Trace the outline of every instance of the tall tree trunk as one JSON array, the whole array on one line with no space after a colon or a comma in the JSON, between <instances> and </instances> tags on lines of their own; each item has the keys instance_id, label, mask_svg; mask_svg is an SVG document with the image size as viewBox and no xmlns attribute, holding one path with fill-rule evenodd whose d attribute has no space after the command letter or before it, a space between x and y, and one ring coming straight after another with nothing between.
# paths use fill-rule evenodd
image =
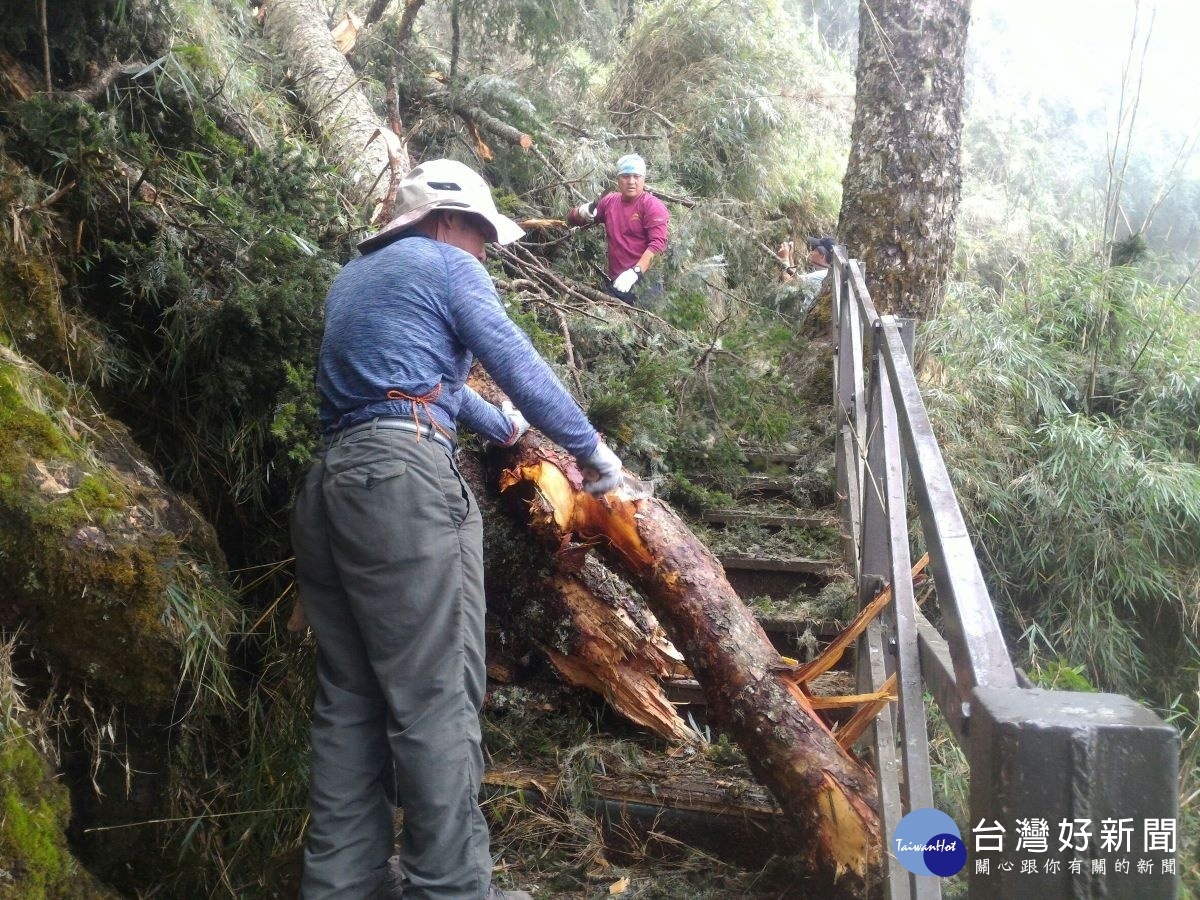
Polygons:
<instances>
[{"instance_id":1,"label":"tall tree trunk","mask_svg":"<svg viewBox=\"0 0 1200 900\"><path fill-rule=\"evenodd\" d=\"M859 44L855 114L848 167L844 180L839 237L852 255L865 262L868 286L878 311L921 318L934 314L940 305L955 246L955 220L961 192L960 154L965 56L970 0L860 0Z\"/></svg>"},{"instance_id":2,"label":"tall tree trunk","mask_svg":"<svg viewBox=\"0 0 1200 900\"><path fill-rule=\"evenodd\" d=\"M348 187L358 202L366 201L377 186L389 171L389 147L396 148L400 142L370 104L346 58L339 52L329 29L323 4L316 0L268 0L263 9L264 32L280 49L287 60L302 104L313 122L330 157L338 161L347 177ZM399 154L400 178L408 171L407 154Z\"/></svg>"}]
</instances>

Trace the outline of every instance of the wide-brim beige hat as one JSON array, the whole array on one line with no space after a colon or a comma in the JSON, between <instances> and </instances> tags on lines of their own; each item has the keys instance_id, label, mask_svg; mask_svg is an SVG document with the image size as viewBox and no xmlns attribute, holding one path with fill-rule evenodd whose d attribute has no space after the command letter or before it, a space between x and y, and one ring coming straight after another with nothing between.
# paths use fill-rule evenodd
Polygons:
<instances>
[{"instance_id":1,"label":"wide-brim beige hat","mask_svg":"<svg viewBox=\"0 0 1200 900\"><path fill-rule=\"evenodd\" d=\"M396 207L399 213L386 226L358 244L358 249L365 254L390 242L404 230L418 223L433 211L444 209L472 213L484 219L492 229L490 240L503 245L519 240L525 233L516 222L498 212L489 187L482 177L463 163L448 159L437 159L425 163L411 170L398 186Z\"/></svg>"}]
</instances>

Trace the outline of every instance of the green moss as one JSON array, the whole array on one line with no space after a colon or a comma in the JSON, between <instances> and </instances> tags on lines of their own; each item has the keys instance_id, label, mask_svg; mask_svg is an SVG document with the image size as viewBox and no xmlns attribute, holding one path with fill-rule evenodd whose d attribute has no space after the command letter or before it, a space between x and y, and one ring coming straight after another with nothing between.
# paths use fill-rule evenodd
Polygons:
<instances>
[{"instance_id":1,"label":"green moss","mask_svg":"<svg viewBox=\"0 0 1200 900\"><path fill-rule=\"evenodd\" d=\"M9 337L22 352L54 367L65 361L67 341L65 321L58 291L56 274L46 262L32 257L12 257L0 256L0 303Z\"/></svg>"},{"instance_id":2,"label":"green moss","mask_svg":"<svg viewBox=\"0 0 1200 900\"><path fill-rule=\"evenodd\" d=\"M70 495L71 499L84 509L93 512L101 509L116 510L124 508L127 502L127 492L112 482L93 474L88 474L74 489Z\"/></svg>"},{"instance_id":3,"label":"green moss","mask_svg":"<svg viewBox=\"0 0 1200 900\"><path fill-rule=\"evenodd\" d=\"M115 895L79 864L68 846L66 832L71 816L70 798L67 790L37 750L28 733L11 718L0 725L0 870L6 875L0 882L0 900L115 900Z\"/></svg>"},{"instance_id":4,"label":"green moss","mask_svg":"<svg viewBox=\"0 0 1200 900\"><path fill-rule=\"evenodd\" d=\"M20 730L8 730L0 744L0 864L13 879L0 885L0 898L38 898L66 896L60 889L72 876L77 866L66 848L64 833L69 815L69 803L66 790L52 780L47 766Z\"/></svg>"},{"instance_id":5,"label":"green moss","mask_svg":"<svg viewBox=\"0 0 1200 900\"><path fill-rule=\"evenodd\" d=\"M0 470L11 476L15 460L9 458L18 452L31 456L46 457L65 454L66 447L61 435L47 416L29 407L18 390L19 378L17 367L0 363Z\"/></svg>"},{"instance_id":6,"label":"green moss","mask_svg":"<svg viewBox=\"0 0 1200 900\"><path fill-rule=\"evenodd\" d=\"M0 625L26 624L58 668L106 692L115 702L160 707L172 702L195 634L222 634L229 616L207 608L190 627L182 627L171 616L167 590L173 587L185 595L195 592L198 580L210 584L184 540L157 520L165 504L127 472L101 461L62 429L55 419L25 398L60 399L57 381L34 368L0 364L0 576L9 587L0 602Z\"/></svg>"}]
</instances>

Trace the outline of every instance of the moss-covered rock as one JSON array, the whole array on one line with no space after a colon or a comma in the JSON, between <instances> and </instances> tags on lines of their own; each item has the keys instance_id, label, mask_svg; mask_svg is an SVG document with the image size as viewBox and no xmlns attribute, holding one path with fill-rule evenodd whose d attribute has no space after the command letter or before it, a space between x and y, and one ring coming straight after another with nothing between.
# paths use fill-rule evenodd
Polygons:
<instances>
[{"instance_id":1,"label":"moss-covered rock","mask_svg":"<svg viewBox=\"0 0 1200 900\"><path fill-rule=\"evenodd\" d=\"M117 895L101 884L79 864L68 848L65 834L70 816L70 806L67 789L55 779L52 769L20 726L10 722L0 728L0 838L0 900L115 900Z\"/></svg>"},{"instance_id":2,"label":"moss-covered rock","mask_svg":"<svg viewBox=\"0 0 1200 900\"><path fill-rule=\"evenodd\" d=\"M57 379L11 350L0 347L0 576L8 586L0 602L0 627L13 628L22 623L56 672L117 704L165 709L177 694L182 677L204 682L212 673L198 668L195 659L219 660L234 617L232 602L225 599L219 574L224 565L211 528L188 504L161 485L122 426L102 415ZM195 652L200 641L205 642L205 654Z\"/></svg>"}]
</instances>

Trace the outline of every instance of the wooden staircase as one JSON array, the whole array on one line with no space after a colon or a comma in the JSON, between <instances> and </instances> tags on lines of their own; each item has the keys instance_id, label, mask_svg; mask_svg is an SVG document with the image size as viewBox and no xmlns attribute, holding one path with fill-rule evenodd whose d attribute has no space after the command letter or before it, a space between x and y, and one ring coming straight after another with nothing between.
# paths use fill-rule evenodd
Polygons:
<instances>
[{"instance_id":1,"label":"wooden staircase","mask_svg":"<svg viewBox=\"0 0 1200 900\"><path fill-rule=\"evenodd\" d=\"M813 602L829 584L848 579L837 551L839 544L836 510L799 507L794 495L796 468L803 460L798 453L750 451L745 453L748 470L735 494L735 507L708 509L700 515L701 529L714 538L716 554L737 594L754 608L760 623L785 654L793 657L801 649L788 643L798 629L811 631L818 639L831 637L841 630L844 617L817 610Z\"/></svg>"},{"instance_id":2,"label":"wooden staircase","mask_svg":"<svg viewBox=\"0 0 1200 900\"><path fill-rule=\"evenodd\" d=\"M735 505L704 510L694 525L698 534L706 537L722 565L729 583L748 606L782 656L805 662L841 632L854 613L851 581L837 552L840 545L836 512L831 509L805 509L795 499L795 468L803 459L798 453L746 452L747 471L734 495ZM853 653L848 653L829 677L828 693L853 693ZM693 681L668 682L668 694L674 703L702 706L703 694ZM833 611L824 595L834 585L844 585L846 602Z\"/></svg>"}]
</instances>

